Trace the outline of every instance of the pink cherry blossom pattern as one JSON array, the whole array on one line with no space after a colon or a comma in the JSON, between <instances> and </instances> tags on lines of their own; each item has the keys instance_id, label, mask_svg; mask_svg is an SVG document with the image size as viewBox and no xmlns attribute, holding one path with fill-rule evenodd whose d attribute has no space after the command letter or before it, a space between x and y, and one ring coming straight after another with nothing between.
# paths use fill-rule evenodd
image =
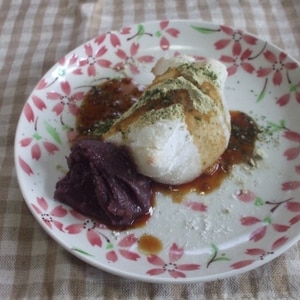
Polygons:
<instances>
[{"instance_id":1,"label":"pink cherry blossom pattern","mask_svg":"<svg viewBox=\"0 0 300 300\"><path fill-rule=\"evenodd\" d=\"M284 106L288 104L291 100L293 94L296 101L296 102L300 104L300 82L296 83L298 84L291 84L289 89L288 93L286 93L279 97L276 102L279 106Z\"/></svg>"},{"instance_id":2,"label":"pink cherry blossom pattern","mask_svg":"<svg viewBox=\"0 0 300 300\"><path fill-rule=\"evenodd\" d=\"M286 129L283 135L284 139L285 138L291 142L295 142L296 144L296 145L292 147L285 150L284 155L287 159L288 160L295 160L300 154L300 133L284 128Z\"/></svg>"},{"instance_id":3,"label":"pink cherry blossom pattern","mask_svg":"<svg viewBox=\"0 0 300 300\"><path fill-rule=\"evenodd\" d=\"M132 28L130 27L125 27L121 29L120 34L125 35L130 35L130 36L126 38L127 42L132 40L134 39L138 41L144 36L153 37L153 34L150 32L146 32L145 30L145 26L142 24L137 24L137 26L134 26L135 30L135 31L134 35L132 32Z\"/></svg>"},{"instance_id":4,"label":"pink cherry blossom pattern","mask_svg":"<svg viewBox=\"0 0 300 300\"><path fill-rule=\"evenodd\" d=\"M178 38L178 37L180 33L179 29L171 27L169 27L169 20L164 20L159 23L160 29L160 30L155 33L156 34L154 35L160 39L160 48L164 51L168 50L170 48L170 44L171 44L169 39L170 37L174 38Z\"/></svg>"},{"instance_id":5,"label":"pink cherry blossom pattern","mask_svg":"<svg viewBox=\"0 0 300 300\"><path fill-rule=\"evenodd\" d=\"M264 259L266 256L274 254L274 251L268 251L263 249L257 248L248 248L250 249L246 249L245 254L252 256L259 256L260 261L261 260L265 260Z\"/></svg>"},{"instance_id":6,"label":"pink cherry blossom pattern","mask_svg":"<svg viewBox=\"0 0 300 300\"><path fill-rule=\"evenodd\" d=\"M129 34L131 33L131 29L133 28L130 27L124 27L120 30L120 34L124 35Z\"/></svg>"},{"instance_id":7,"label":"pink cherry blossom pattern","mask_svg":"<svg viewBox=\"0 0 300 300\"><path fill-rule=\"evenodd\" d=\"M20 143L21 147L29 147L30 145L31 151L31 158L37 161L41 158L42 152L42 147L46 150L48 154L53 155L56 151L60 151L57 145L51 142L42 139L38 132L35 132L32 137L27 137L20 140Z\"/></svg>"},{"instance_id":8,"label":"pink cherry blossom pattern","mask_svg":"<svg viewBox=\"0 0 300 300\"><path fill-rule=\"evenodd\" d=\"M102 44L107 37L108 36L109 36L110 44L115 48L119 46L121 46L121 42L117 34L113 32L107 32L109 33L103 34L95 38L94 42L98 45Z\"/></svg>"},{"instance_id":9,"label":"pink cherry blossom pattern","mask_svg":"<svg viewBox=\"0 0 300 300\"><path fill-rule=\"evenodd\" d=\"M247 250L246 248L245 254L253 256L258 255L264 255L266 252L266 250L258 248L248 248Z\"/></svg>"},{"instance_id":10,"label":"pink cherry blossom pattern","mask_svg":"<svg viewBox=\"0 0 300 300\"><path fill-rule=\"evenodd\" d=\"M130 46L129 53L126 53L126 51L120 48L114 53L122 60L114 65L114 69L117 71L122 71L126 70L126 67L128 67L131 73L136 75L140 73L139 66L139 64L143 64L152 63L154 60L154 56L150 55L148 55L138 56L138 52L140 47L140 43L132 43Z\"/></svg>"},{"instance_id":11,"label":"pink cherry blossom pattern","mask_svg":"<svg viewBox=\"0 0 300 300\"><path fill-rule=\"evenodd\" d=\"M65 56L60 59L57 63L57 67L55 71L52 73L56 75L53 80L49 81L48 81L44 78L42 78L39 82L36 87L36 90L41 90L49 87L55 83L59 78L64 78L68 72L77 75L82 75L81 67L80 69L78 66L78 56L74 53L69 56Z\"/></svg>"},{"instance_id":12,"label":"pink cherry blossom pattern","mask_svg":"<svg viewBox=\"0 0 300 300\"><path fill-rule=\"evenodd\" d=\"M77 219L80 222L71 224L65 227L65 232L69 233L70 234L78 234L82 232L85 232L88 242L93 246L102 247L102 241L101 234L99 230L100 229L106 228L104 225L100 224L93 220L81 214L74 210L70 210L71 215Z\"/></svg>"},{"instance_id":13,"label":"pink cherry blossom pattern","mask_svg":"<svg viewBox=\"0 0 300 300\"><path fill-rule=\"evenodd\" d=\"M300 203L295 201L292 201L288 202L285 204L287 209L292 212L300 212Z\"/></svg>"},{"instance_id":14,"label":"pink cherry blossom pattern","mask_svg":"<svg viewBox=\"0 0 300 300\"><path fill-rule=\"evenodd\" d=\"M297 216L292 217L289 221L290 226L292 226L297 223L300 222L300 214L295 215Z\"/></svg>"},{"instance_id":15,"label":"pink cherry blossom pattern","mask_svg":"<svg viewBox=\"0 0 300 300\"><path fill-rule=\"evenodd\" d=\"M214 44L216 50L222 50L231 44L232 44L232 52L234 56L239 56L242 51L242 47L241 42L243 42L251 46L255 46L257 42L257 38L245 33L240 30L235 30L227 26L220 26L220 30L226 35L228 36L228 38L224 38L217 41Z\"/></svg>"},{"instance_id":16,"label":"pink cherry blossom pattern","mask_svg":"<svg viewBox=\"0 0 300 300\"><path fill-rule=\"evenodd\" d=\"M19 142L21 147L30 147L31 157L33 159L37 161L41 158L42 153L42 149L45 149L48 154L53 155L56 151L60 151L57 145L49 141L48 141L41 136L38 131L38 121L39 119L37 118L34 125L34 131L32 135L33 136L22 138ZM48 133L49 133L56 142L61 143L60 137L58 136L56 131L51 125L46 122L44 124ZM23 166L24 168L24 163Z\"/></svg>"},{"instance_id":17,"label":"pink cherry blossom pattern","mask_svg":"<svg viewBox=\"0 0 300 300\"><path fill-rule=\"evenodd\" d=\"M290 227L289 225L279 224L275 223L277 224L272 224L272 226L274 230L274 231L279 232L286 232Z\"/></svg>"},{"instance_id":18,"label":"pink cherry blossom pattern","mask_svg":"<svg viewBox=\"0 0 300 300\"><path fill-rule=\"evenodd\" d=\"M231 268L236 269L240 269L250 265L255 262L255 259L251 259L247 260L242 260L237 262L230 265Z\"/></svg>"},{"instance_id":19,"label":"pink cherry blossom pattern","mask_svg":"<svg viewBox=\"0 0 300 300\"><path fill-rule=\"evenodd\" d=\"M48 83L46 79L44 78L42 78L38 83L36 87L37 90L40 90L46 88L48 85Z\"/></svg>"},{"instance_id":20,"label":"pink cherry blossom pattern","mask_svg":"<svg viewBox=\"0 0 300 300\"><path fill-rule=\"evenodd\" d=\"M108 262L113 262L113 263L117 261L118 261L118 256L116 251L114 250L109 250L111 251L107 252L105 256Z\"/></svg>"},{"instance_id":21,"label":"pink cherry blossom pattern","mask_svg":"<svg viewBox=\"0 0 300 300\"><path fill-rule=\"evenodd\" d=\"M300 188L300 180L294 180L292 181L287 181L283 183L281 187L283 191L290 191L295 190ZM298 166L295 166L295 170L296 174L300 176L300 165L296 165Z\"/></svg>"},{"instance_id":22,"label":"pink cherry blossom pattern","mask_svg":"<svg viewBox=\"0 0 300 300\"><path fill-rule=\"evenodd\" d=\"M236 192L236 197L241 201L246 203L253 202L256 198L256 197L255 193L249 190L245 189L242 189Z\"/></svg>"},{"instance_id":23,"label":"pink cherry blossom pattern","mask_svg":"<svg viewBox=\"0 0 300 300\"><path fill-rule=\"evenodd\" d=\"M300 188L300 181L292 180L294 181L287 181L283 183L282 182L281 189L284 191L290 191L295 190Z\"/></svg>"},{"instance_id":24,"label":"pink cherry blossom pattern","mask_svg":"<svg viewBox=\"0 0 300 300\"><path fill-rule=\"evenodd\" d=\"M78 67L79 59L78 55L74 53L69 56L65 56L61 58L58 62L58 67L56 72L57 72L58 77L65 77L65 76L67 72L76 75L82 75L82 71L81 68Z\"/></svg>"},{"instance_id":25,"label":"pink cherry blossom pattern","mask_svg":"<svg viewBox=\"0 0 300 300\"><path fill-rule=\"evenodd\" d=\"M118 244L118 248L117 249L113 249L113 244L109 243L106 248L109 249L105 256L108 261L111 262L115 262L119 259L119 255L128 260L135 261L136 261L141 258L140 257L140 256L137 252L130 250L138 241L138 239L135 235L135 234L131 233L122 238Z\"/></svg>"},{"instance_id":26,"label":"pink cherry blossom pattern","mask_svg":"<svg viewBox=\"0 0 300 300\"><path fill-rule=\"evenodd\" d=\"M185 278L186 276L185 271L192 271L200 269L200 265L192 263L190 264L178 264L177 262L182 258L184 253L184 249L180 247L174 242L169 249L169 261L165 262L162 258L154 254L152 254L147 257L147 261L151 264L155 266L155 268L149 269L146 273L151 276L160 275L166 272L173 278Z\"/></svg>"},{"instance_id":27,"label":"pink cherry blossom pattern","mask_svg":"<svg viewBox=\"0 0 300 300\"><path fill-rule=\"evenodd\" d=\"M64 231L63 228L63 223L60 221L56 219L58 218L62 218L66 216L67 214L67 210L61 205L59 205L55 207L49 211L49 206L47 202L44 197L37 197L36 200L37 200L37 204L31 204L36 213L41 217L42 221L46 224L48 228L52 229L52 226L56 227L59 231Z\"/></svg>"},{"instance_id":28,"label":"pink cherry blossom pattern","mask_svg":"<svg viewBox=\"0 0 300 300\"><path fill-rule=\"evenodd\" d=\"M247 47L244 51L241 46L237 48L233 48L232 56L226 55L221 55L220 60L220 61L229 65L227 68L228 75L230 76L234 75L237 72L238 68L241 68L248 73L253 74L255 70L255 67L251 64L250 59L252 52L253 51L248 48Z\"/></svg>"},{"instance_id":29,"label":"pink cherry blossom pattern","mask_svg":"<svg viewBox=\"0 0 300 300\"><path fill-rule=\"evenodd\" d=\"M240 189L235 193L235 197L240 201L246 203L252 203L256 206L261 206L265 203L263 199L258 196L252 191L248 189Z\"/></svg>"},{"instance_id":30,"label":"pink cherry blossom pattern","mask_svg":"<svg viewBox=\"0 0 300 300\"><path fill-rule=\"evenodd\" d=\"M259 256L260 260L263 260L267 255L271 255L275 253L273 252L278 249L282 246L288 241L288 237L284 236L282 236L274 241L271 247L271 250L267 250L259 248L250 248L246 249L245 253L246 255L255 256Z\"/></svg>"},{"instance_id":31,"label":"pink cherry blossom pattern","mask_svg":"<svg viewBox=\"0 0 300 300\"><path fill-rule=\"evenodd\" d=\"M109 68L111 65L111 61L108 60L102 57L106 54L108 50L106 46L103 46L94 51L94 50L91 44L90 43L84 45L86 56L85 58L80 59L79 64L80 67L87 67L87 72L88 76L96 76L96 70L97 72L96 66L98 66L104 68Z\"/></svg>"},{"instance_id":32,"label":"pink cherry blossom pattern","mask_svg":"<svg viewBox=\"0 0 300 300\"><path fill-rule=\"evenodd\" d=\"M56 91L54 92L47 92L47 99L55 101L55 105L53 106L52 111L56 113L56 115L62 115L63 111L67 107L71 114L76 115L79 109L79 104L77 104L78 102L82 100L84 96L84 92L77 92L73 93L73 89L71 87L70 83L67 81L62 81L61 83L60 81L60 86L61 92Z\"/></svg>"},{"instance_id":33,"label":"pink cherry blossom pattern","mask_svg":"<svg viewBox=\"0 0 300 300\"><path fill-rule=\"evenodd\" d=\"M287 132L284 132L283 138L284 137L289 140L295 142L300 143L300 133L290 130L285 131Z\"/></svg>"},{"instance_id":34,"label":"pink cherry blossom pattern","mask_svg":"<svg viewBox=\"0 0 300 300\"><path fill-rule=\"evenodd\" d=\"M288 225L276 223L272 223L271 217L267 217L263 219L258 218L254 216L245 216L247 217L243 217L240 219L241 225L246 226L251 226L262 222L262 226L259 227L252 231L249 237L249 241L257 242L264 238L267 232L268 228L272 227L274 231L279 232L285 232L291 227Z\"/></svg>"},{"instance_id":35,"label":"pink cherry blossom pattern","mask_svg":"<svg viewBox=\"0 0 300 300\"><path fill-rule=\"evenodd\" d=\"M239 206L245 206L244 215L238 221L243 231L247 232L248 242L240 250L236 247L233 257L230 248L226 256L213 244L212 253L208 260L201 261L202 255L187 255L187 250L170 236L170 246L159 254L142 254L137 251L138 247L139 237L130 230L119 235L103 225L64 206L42 197L35 197L29 201L36 215L50 230L63 232L63 236L72 235L76 240L84 238L83 242L96 251L91 254L75 247L71 250L94 257L100 254L102 261L111 264L117 269L123 265L122 260L131 264L133 268L153 277L170 277L175 279L198 275L197 270L210 267L211 275L218 269L215 262L225 260L224 269L246 269L262 260L269 258L278 250L287 245L296 228L300 223L300 207L299 198L292 193L300 191L300 166L297 161L300 156L300 132L288 129L285 125L280 128L284 151L279 153L295 171L294 176L281 183L281 190L289 195L285 199L265 201L256 194L257 185L252 186L253 190L247 189L236 191L235 200ZM84 96L80 89L88 86L73 87L73 79L83 77L94 81L103 68L112 68L120 72L127 71L132 75L139 75L144 69L146 63L148 68L154 61L154 53L144 53L142 41L157 47L163 52L172 49L173 43L184 32L171 21L166 20L156 23L154 29L142 24L124 28L119 32L108 32L83 45L80 50L71 53L61 59L51 73L41 79L24 107L22 114L23 123L29 127L28 131L24 129L18 139L20 152L16 160L21 170L34 181L40 169L34 167L43 155L55 155L65 140L71 141L77 138L77 132L64 123L65 113L76 117L80 102ZM230 76L242 72L260 78L257 88L263 88L257 101L268 95L275 93L267 93L271 85L277 87L279 93L273 104L279 108L300 103L300 81L294 73L299 66L285 55L267 44L259 44L256 38L241 31L218 25L217 29L200 28L203 34L211 34L208 42L213 47L226 65ZM185 207L202 215L208 211L210 207L201 202L187 200L182 202ZM253 206L263 206L258 215L246 213L253 210ZM175 50L181 48L176 46L170 55L176 56L184 53ZM201 54L193 56L197 60L204 59ZM267 211L265 217L261 216L263 209ZM280 211L284 211L282 218L278 218ZM50 112L51 116L44 117L46 112ZM142 262L143 268L138 267ZM110 59L111 54L115 59ZM259 65L255 64L262 61Z\"/></svg>"},{"instance_id":36,"label":"pink cherry blossom pattern","mask_svg":"<svg viewBox=\"0 0 300 300\"><path fill-rule=\"evenodd\" d=\"M183 204L187 207L194 211L202 212L206 212L207 210L207 205L204 204L199 202L193 201L185 201Z\"/></svg>"},{"instance_id":37,"label":"pink cherry blossom pattern","mask_svg":"<svg viewBox=\"0 0 300 300\"><path fill-rule=\"evenodd\" d=\"M32 95L31 97L32 101L36 108L40 110L40 111L44 111L42 110L47 109L47 105L46 105L45 101L38 96L36 95Z\"/></svg>"},{"instance_id":38,"label":"pink cherry blossom pattern","mask_svg":"<svg viewBox=\"0 0 300 300\"><path fill-rule=\"evenodd\" d=\"M240 219L241 225L246 226L250 226L258 223L261 222L261 219L258 218L253 216L245 216L247 217L243 217Z\"/></svg>"},{"instance_id":39,"label":"pink cherry blossom pattern","mask_svg":"<svg viewBox=\"0 0 300 300\"><path fill-rule=\"evenodd\" d=\"M283 52L281 52L277 55L273 52L270 50L266 50L263 54L264 58L265 56L266 61L270 63L270 66L264 67L260 67L260 68L257 72L257 76L260 77L265 77L270 75L273 74L272 79L274 85L281 85L281 84L283 80L283 75L286 75L288 79L288 72L297 68L299 66L295 62L288 60L288 55Z\"/></svg>"},{"instance_id":40,"label":"pink cherry blossom pattern","mask_svg":"<svg viewBox=\"0 0 300 300\"><path fill-rule=\"evenodd\" d=\"M249 241L257 242L264 238L265 234L266 236L267 229L267 225L263 225L263 226L258 228L251 233L249 239Z\"/></svg>"},{"instance_id":41,"label":"pink cherry blossom pattern","mask_svg":"<svg viewBox=\"0 0 300 300\"><path fill-rule=\"evenodd\" d=\"M274 251L278 249L283 246L287 242L289 238L285 236L283 236L277 239L277 240L273 242L272 247L272 251Z\"/></svg>"},{"instance_id":42,"label":"pink cherry blossom pattern","mask_svg":"<svg viewBox=\"0 0 300 300\"><path fill-rule=\"evenodd\" d=\"M28 101L24 106L23 111L25 117L28 122L30 123L35 121L35 117L34 112L30 104L29 103Z\"/></svg>"},{"instance_id":43,"label":"pink cherry blossom pattern","mask_svg":"<svg viewBox=\"0 0 300 300\"><path fill-rule=\"evenodd\" d=\"M28 163L20 156L18 156L18 162L22 170L29 176L33 175L34 173L34 172Z\"/></svg>"}]
</instances>

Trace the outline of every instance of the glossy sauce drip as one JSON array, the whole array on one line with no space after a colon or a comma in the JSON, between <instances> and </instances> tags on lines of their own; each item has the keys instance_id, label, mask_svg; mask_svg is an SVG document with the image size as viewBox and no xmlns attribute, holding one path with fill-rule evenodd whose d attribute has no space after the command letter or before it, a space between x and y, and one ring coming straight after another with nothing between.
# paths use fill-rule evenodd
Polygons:
<instances>
[{"instance_id":1,"label":"glossy sauce drip","mask_svg":"<svg viewBox=\"0 0 300 300\"><path fill-rule=\"evenodd\" d=\"M138 242L138 249L142 252L148 255L149 254L156 254L160 252L163 248L163 244L162 244L161 240L154 236L149 234L143 234L140 238Z\"/></svg>"},{"instance_id":2,"label":"glossy sauce drip","mask_svg":"<svg viewBox=\"0 0 300 300\"><path fill-rule=\"evenodd\" d=\"M77 115L76 125L76 129L79 134L84 136L89 135L93 132L95 126L99 121L106 122L112 121L118 118L134 104L139 98L142 93L142 89L135 84L130 78L124 78L120 79L112 79L105 82L98 86L93 86L85 97Z\"/></svg>"},{"instance_id":3,"label":"glossy sauce drip","mask_svg":"<svg viewBox=\"0 0 300 300\"><path fill-rule=\"evenodd\" d=\"M243 163L247 163L252 159L258 132L258 127L251 117L244 113L239 111L231 111L231 125L232 129L229 144L227 149L215 164L203 174L191 182L181 185L167 185L153 182L153 188L156 193L160 192L171 197L174 202L181 202L186 194L191 192L195 192L199 194L207 194L218 188L226 177L230 175L233 165ZM95 124L100 121L110 121L122 115L131 105L137 101L142 92L134 83L131 79L127 78L121 79L113 79L105 82L99 86L93 87L84 99L77 118L77 130L82 136L90 135L93 130ZM140 227L143 222L137 221L134 227ZM144 218L145 222L149 217L149 215ZM156 102L156 106L163 105ZM170 101L173 102L172 96Z\"/></svg>"}]
</instances>

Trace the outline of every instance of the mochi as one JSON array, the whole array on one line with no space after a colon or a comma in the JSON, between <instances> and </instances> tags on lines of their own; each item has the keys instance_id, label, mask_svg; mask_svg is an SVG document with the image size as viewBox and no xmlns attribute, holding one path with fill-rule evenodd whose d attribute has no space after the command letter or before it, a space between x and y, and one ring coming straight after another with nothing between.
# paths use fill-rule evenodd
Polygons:
<instances>
[{"instance_id":1,"label":"mochi","mask_svg":"<svg viewBox=\"0 0 300 300\"><path fill-rule=\"evenodd\" d=\"M214 59L195 60L192 56L181 56L173 58L160 58L152 70L155 77L152 83L147 87L138 101L115 122L112 126L103 136L104 141L110 142L127 147L137 168L138 172L158 182L168 184L182 184L193 180L214 164L227 148L231 132L230 115L224 96L224 87L227 76L226 67L220 62Z\"/></svg>"}]
</instances>

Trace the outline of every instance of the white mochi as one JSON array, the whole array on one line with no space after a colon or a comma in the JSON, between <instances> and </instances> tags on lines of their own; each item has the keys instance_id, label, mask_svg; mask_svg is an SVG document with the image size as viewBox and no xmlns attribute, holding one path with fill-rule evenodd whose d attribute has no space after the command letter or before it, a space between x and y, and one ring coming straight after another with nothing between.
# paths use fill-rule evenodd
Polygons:
<instances>
[{"instance_id":1,"label":"white mochi","mask_svg":"<svg viewBox=\"0 0 300 300\"><path fill-rule=\"evenodd\" d=\"M111 128L104 136L104 140L126 146L130 152L139 172L158 182L169 184L180 184L188 182L194 179L202 173L209 167L214 164L227 147L230 135L230 114L223 96L223 90L227 74L225 66L216 60L208 59L201 61L195 61L192 57L182 56L171 59L161 58L153 69L153 73L156 77L153 82L145 91L138 102L129 109ZM205 89L201 90L200 86L208 82L214 86L214 99L208 95ZM165 101L170 101L169 92L175 93L175 104L173 97L170 105ZM195 75L186 66L192 64ZM182 94L182 90L187 90ZM193 79L189 80L191 75ZM176 101L178 95L178 104ZM157 95L161 95L160 99Z\"/></svg>"}]
</instances>

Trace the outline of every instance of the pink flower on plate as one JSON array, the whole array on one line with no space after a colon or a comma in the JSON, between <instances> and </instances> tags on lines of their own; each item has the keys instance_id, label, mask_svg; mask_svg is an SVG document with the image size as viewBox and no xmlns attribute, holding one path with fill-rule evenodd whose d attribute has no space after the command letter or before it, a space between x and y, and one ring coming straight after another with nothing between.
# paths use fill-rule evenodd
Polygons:
<instances>
[{"instance_id":1,"label":"pink flower on plate","mask_svg":"<svg viewBox=\"0 0 300 300\"><path fill-rule=\"evenodd\" d=\"M84 95L84 92L80 92L72 93L72 89L70 83L67 81L63 81L60 83L60 87L62 92L47 92L47 99L56 101L56 103L52 109L57 115L61 115L66 107L68 107L69 111L74 115L76 115L78 111L79 107L77 106L77 102L83 99Z\"/></svg>"},{"instance_id":2,"label":"pink flower on plate","mask_svg":"<svg viewBox=\"0 0 300 300\"><path fill-rule=\"evenodd\" d=\"M46 150L48 154L53 155L56 151L60 150L59 149L56 144L53 143L48 141L42 141L42 137L40 136L38 132L35 132L32 137L23 138L20 142L21 147L26 147L30 146L31 148L31 155L32 159L37 160L39 160L41 156L42 152L42 150L41 146Z\"/></svg>"},{"instance_id":3,"label":"pink flower on plate","mask_svg":"<svg viewBox=\"0 0 300 300\"><path fill-rule=\"evenodd\" d=\"M176 243L173 243L170 248L169 251L169 261L165 262L163 259L158 256L154 254L148 256L147 258L148 262L156 267L147 271L147 274L153 276L162 274L166 272L172 277L175 278L185 278L186 276L185 272L188 271L192 271L200 269L200 265L198 264L178 264L177 261L181 259L184 253L184 249L179 247Z\"/></svg>"},{"instance_id":4,"label":"pink flower on plate","mask_svg":"<svg viewBox=\"0 0 300 300\"><path fill-rule=\"evenodd\" d=\"M77 67L78 57L75 53L70 56L65 56L60 59L57 64L58 65L56 69L53 74L54 74L55 78L49 82L44 78L41 79L37 85L36 88L38 90L44 89L50 87L56 81L60 78L64 78L67 73L71 73L77 75L81 75L82 73L81 69Z\"/></svg>"},{"instance_id":5,"label":"pink flower on plate","mask_svg":"<svg viewBox=\"0 0 300 300\"><path fill-rule=\"evenodd\" d=\"M47 106L44 100L38 96L36 95L32 95L31 97L32 101L36 108L40 110L41 111L42 111L47 108Z\"/></svg>"},{"instance_id":6,"label":"pink flower on plate","mask_svg":"<svg viewBox=\"0 0 300 300\"><path fill-rule=\"evenodd\" d=\"M285 232L291 227L288 225L280 224L276 223L272 223L271 217L266 217L263 219L258 218L254 216L245 216L240 219L241 225L246 226L252 226L261 223L263 224L257 228L253 231L251 233L249 239L250 241L257 242L264 238L266 236L269 226L271 226L275 232Z\"/></svg>"},{"instance_id":7,"label":"pink flower on plate","mask_svg":"<svg viewBox=\"0 0 300 300\"><path fill-rule=\"evenodd\" d=\"M256 206L260 206L264 205L264 203L263 199L257 196L253 191L246 189L239 189L235 194L236 198L242 202L247 203L252 203Z\"/></svg>"},{"instance_id":8,"label":"pink flower on plate","mask_svg":"<svg viewBox=\"0 0 300 300\"><path fill-rule=\"evenodd\" d=\"M241 47L232 50L232 56L226 55L221 55L220 60L220 61L230 65L227 67L228 75L230 76L236 73L239 67L240 67L245 71L248 73L252 74L255 70L254 66L249 62L250 57L253 51L248 48L243 51Z\"/></svg>"},{"instance_id":9,"label":"pink flower on plate","mask_svg":"<svg viewBox=\"0 0 300 300\"><path fill-rule=\"evenodd\" d=\"M169 37L177 38L180 33L180 32L177 28L169 27L169 20L164 20L159 23L160 28L160 31L157 31L155 34L156 37L160 38L160 46L163 51L165 51L169 49L170 45Z\"/></svg>"},{"instance_id":10,"label":"pink flower on plate","mask_svg":"<svg viewBox=\"0 0 300 300\"><path fill-rule=\"evenodd\" d=\"M71 73L76 75L80 75L82 74L82 70L79 68L78 67L78 59L79 61L78 55L76 55L75 53L68 57L69 56L65 56L63 57L58 61L58 65L57 72L58 77L63 77L67 74L65 73Z\"/></svg>"},{"instance_id":11,"label":"pink flower on plate","mask_svg":"<svg viewBox=\"0 0 300 300\"><path fill-rule=\"evenodd\" d=\"M33 110L31 106L27 101L26 103L23 110L24 115L26 119L29 123L33 123L35 120L35 115Z\"/></svg>"},{"instance_id":12,"label":"pink flower on plate","mask_svg":"<svg viewBox=\"0 0 300 300\"><path fill-rule=\"evenodd\" d=\"M138 238L132 233L133 234L129 234L124 237L119 241L118 246L119 248L115 250L113 245L110 241L106 247L109 251L105 254L106 259L110 262L116 262L119 258L118 253L124 258L129 260L136 261L140 258L139 254L129 249L138 242Z\"/></svg>"},{"instance_id":13,"label":"pink flower on plate","mask_svg":"<svg viewBox=\"0 0 300 300\"><path fill-rule=\"evenodd\" d=\"M29 176L33 175L34 173L34 172L30 165L20 156L18 158L18 162L23 171Z\"/></svg>"},{"instance_id":14,"label":"pink flower on plate","mask_svg":"<svg viewBox=\"0 0 300 300\"><path fill-rule=\"evenodd\" d=\"M300 178L299 176L299 180L295 180L289 181L282 183L282 190L285 191L290 191L295 190L300 188ZM300 165L296 165L298 166L295 166L295 170L296 174L300 176ZM298 204L299 206L300 208L300 204Z\"/></svg>"},{"instance_id":15,"label":"pink flower on plate","mask_svg":"<svg viewBox=\"0 0 300 300\"><path fill-rule=\"evenodd\" d=\"M109 32L105 34L103 34L95 38L95 43L98 45L102 44L104 40L105 40L107 36L109 36L110 42L113 47L116 47L121 45L120 39L119 38L117 34L113 32Z\"/></svg>"},{"instance_id":16,"label":"pink flower on plate","mask_svg":"<svg viewBox=\"0 0 300 300\"><path fill-rule=\"evenodd\" d=\"M124 34L124 35L132 33L131 32L131 27L125 27L120 30L120 34Z\"/></svg>"},{"instance_id":17,"label":"pink flower on plate","mask_svg":"<svg viewBox=\"0 0 300 300\"><path fill-rule=\"evenodd\" d=\"M150 55L137 56L140 47L139 43L132 43L130 47L128 55L124 50L119 48L115 53L122 61L116 64L115 63L114 69L118 71L122 71L125 70L126 66L128 66L131 73L134 74L139 74L140 72L139 67L138 69L139 64L144 63L152 63L154 60L154 56Z\"/></svg>"},{"instance_id":18,"label":"pink flower on plate","mask_svg":"<svg viewBox=\"0 0 300 300\"><path fill-rule=\"evenodd\" d=\"M204 204L196 201L185 201L183 204L187 207L194 211L201 212L206 212L207 210L207 205Z\"/></svg>"},{"instance_id":19,"label":"pink flower on plate","mask_svg":"<svg viewBox=\"0 0 300 300\"><path fill-rule=\"evenodd\" d=\"M251 191L246 189L242 189L242 190L237 191L236 195L239 200L245 203L248 203L253 201L257 198L256 197L255 193Z\"/></svg>"},{"instance_id":20,"label":"pink flower on plate","mask_svg":"<svg viewBox=\"0 0 300 300\"><path fill-rule=\"evenodd\" d=\"M286 75L288 76L288 71L296 69L299 65L296 63L291 61L287 61L287 56L288 55L283 52L281 52L277 55L271 51L267 49L263 54L265 58L270 64L270 66L266 67L260 67L259 71L258 69L257 71L257 76L260 77L265 77L273 73L272 79L274 84L275 85L279 85L282 83L283 79L283 72L286 71Z\"/></svg>"},{"instance_id":21,"label":"pink flower on plate","mask_svg":"<svg viewBox=\"0 0 300 300\"><path fill-rule=\"evenodd\" d=\"M99 67L109 68L111 64L112 63L108 60L103 58L108 49L104 46L101 47L94 52L94 50L91 44L85 44L84 47L87 57L84 58L80 60L79 64L81 67L86 66L87 66L87 72L89 76L95 76L96 74L96 65L101 66Z\"/></svg>"},{"instance_id":22,"label":"pink flower on plate","mask_svg":"<svg viewBox=\"0 0 300 300\"><path fill-rule=\"evenodd\" d=\"M63 231L63 223L62 223L55 218L61 218L66 216L67 214L67 210L61 205L59 205L54 208L49 212L49 210L48 212L49 206L47 202L44 197L37 197L37 205L35 204L31 204L36 213L39 214L43 222L52 230L52 226L55 226L58 230Z\"/></svg>"},{"instance_id":23,"label":"pink flower on plate","mask_svg":"<svg viewBox=\"0 0 300 300\"><path fill-rule=\"evenodd\" d=\"M250 248L246 249L245 254L252 256L259 256L260 260L262 260L266 257L265 256L274 254L274 251L281 247L283 245L288 241L288 238L285 236L283 236L274 241L271 247L271 251L270 249L269 251L261 248Z\"/></svg>"},{"instance_id":24,"label":"pink flower on plate","mask_svg":"<svg viewBox=\"0 0 300 300\"><path fill-rule=\"evenodd\" d=\"M164 51L168 50L170 47L170 43L171 45L169 38L177 38L180 33L178 29L173 27L169 27L169 20L164 20L159 23L159 30L158 30L153 34L152 32L146 31L146 27L142 24L138 24L136 30L134 34L130 33L132 28L128 27L126 27L121 30L121 34L128 35L126 34L131 34L131 36L127 38L127 41L134 39L138 41L139 40L144 36L150 36L150 37L154 36L158 38L159 38L159 42L160 48Z\"/></svg>"},{"instance_id":25,"label":"pink flower on plate","mask_svg":"<svg viewBox=\"0 0 300 300\"><path fill-rule=\"evenodd\" d=\"M300 133L287 129L282 136L291 142L295 142L296 144L296 145L285 150L284 155L285 156L287 160L295 160L300 154ZM296 169L296 173L299 174L297 171L297 167Z\"/></svg>"},{"instance_id":26,"label":"pink flower on plate","mask_svg":"<svg viewBox=\"0 0 300 300\"><path fill-rule=\"evenodd\" d=\"M239 261L230 265L231 268L236 269L240 269L252 264L252 263L256 261L253 259L249 259L251 260L245 260Z\"/></svg>"},{"instance_id":27,"label":"pink flower on plate","mask_svg":"<svg viewBox=\"0 0 300 300\"><path fill-rule=\"evenodd\" d=\"M297 223L300 222L300 214L297 214L297 215L293 217L289 220L289 224L292 226Z\"/></svg>"},{"instance_id":28,"label":"pink flower on plate","mask_svg":"<svg viewBox=\"0 0 300 300\"><path fill-rule=\"evenodd\" d=\"M85 231L87 239L92 246L95 246L102 247L102 243L101 234L98 230L99 229L107 228L103 225L99 224L93 220L81 214L74 210L70 210L71 215L76 218L79 222L80 223L76 223L69 225L65 227L65 232L69 233L70 234L78 234Z\"/></svg>"},{"instance_id":29,"label":"pink flower on plate","mask_svg":"<svg viewBox=\"0 0 300 300\"><path fill-rule=\"evenodd\" d=\"M221 50L233 43L232 48L232 52L234 56L238 56L242 51L242 47L241 42L244 42L249 45L256 45L257 40L258 39L248 34L243 33L241 30L235 30L229 27L225 26L220 26L221 31L226 35L229 37L221 39L214 43L216 50Z\"/></svg>"},{"instance_id":30,"label":"pink flower on plate","mask_svg":"<svg viewBox=\"0 0 300 300\"><path fill-rule=\"evenodd\" d=\"M300 104L300 82L297 83L299 84L291 84L290 87L289 92L284 94L278 98L279 99L275 102L280 106L284 106L287 105L290 101L292 97L293 94L294 96L296 101Z\"/></svg>"}]
</instances>

